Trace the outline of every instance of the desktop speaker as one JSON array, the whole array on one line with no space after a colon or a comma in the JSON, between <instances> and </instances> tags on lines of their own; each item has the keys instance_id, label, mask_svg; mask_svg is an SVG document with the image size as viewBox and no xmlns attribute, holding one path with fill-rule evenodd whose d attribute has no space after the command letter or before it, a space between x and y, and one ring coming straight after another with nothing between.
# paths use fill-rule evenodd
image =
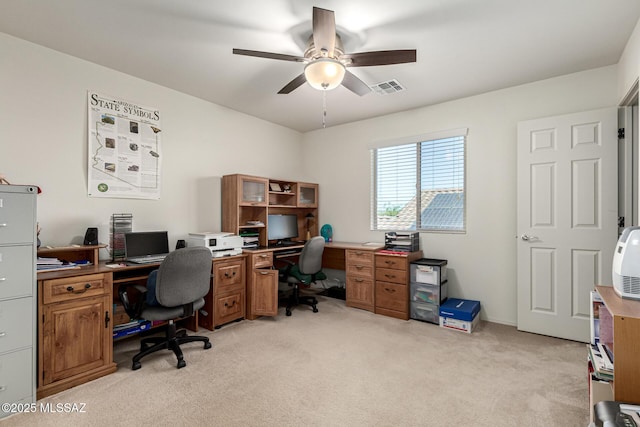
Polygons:
<instances>
[{"instance_id":1,"label":"desktop speaker","mask_svg":"<svg viewBox=\"0 0 640 427\"><path fill-rule=\"evenodd\" d=\"M83 244L86 245L98 245L98 229L94 227L92 228L87 228L85 235Z\"/></svg>"},{"instance_id":2,"label":"desktop speaker","mask_svg":"<svg viewBox=\"0 0 640 427\"><path fill-rule=\"evenodd\" d=\"M179 240L177 240L176 246L176 250L178 249L185 248L186 246L186 241L181 239Z\"/></svg>"}]
</instances>

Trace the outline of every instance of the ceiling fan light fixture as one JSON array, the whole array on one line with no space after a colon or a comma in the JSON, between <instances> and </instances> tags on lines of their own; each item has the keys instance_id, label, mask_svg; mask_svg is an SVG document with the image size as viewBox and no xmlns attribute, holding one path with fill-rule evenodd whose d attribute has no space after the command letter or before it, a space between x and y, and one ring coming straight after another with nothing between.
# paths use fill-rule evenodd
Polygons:
<instances>
[{"instance_id":1,"label":"ceiling fan light fixture","mask_svg":"<svg viewBox=\"0 0 640 427\"><path fill-rule=\"evenodd\" d=\"M343 81L346 70L344 65L338 60L331 58L320 58L310 62L305 66L304 73L306 80L314 89L321 90L331 90L339 86Z\"/></svg>"}]
</instances>

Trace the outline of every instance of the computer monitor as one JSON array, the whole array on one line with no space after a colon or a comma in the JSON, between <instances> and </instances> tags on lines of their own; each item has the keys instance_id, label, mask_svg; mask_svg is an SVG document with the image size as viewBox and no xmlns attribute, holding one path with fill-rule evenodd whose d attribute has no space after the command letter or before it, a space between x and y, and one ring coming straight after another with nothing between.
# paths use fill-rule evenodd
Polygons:
<instances>
[{"instance_id":1,"label":"computer monitor","mask_svg":"<svg viewBox=\"0 0 640 427\"><path fill-rule=\"evenodd\" d=\"M270 214L268 217L268 240L277 240L275 241L288 240L298 237L298 233L297 216L292 214Z\"/></svg>"},{"instance_id":2,"label":"computer monitor","mask_svg":"<svg viewBox=\"0 0 640 427\"><path fill-rule=\"evenodd\" d=\"M125 250L126 258L132 258L157 255L161 255L169 253L168 236L167 231L153 231L151 232L131 232L125 233Z\"/></svg>"}]
</instances>

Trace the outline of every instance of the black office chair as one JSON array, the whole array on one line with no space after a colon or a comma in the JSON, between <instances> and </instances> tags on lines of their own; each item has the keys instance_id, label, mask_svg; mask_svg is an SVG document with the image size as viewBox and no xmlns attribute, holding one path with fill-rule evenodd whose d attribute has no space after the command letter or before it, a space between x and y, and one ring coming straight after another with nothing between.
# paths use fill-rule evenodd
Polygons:
<instances>
[{"instance_id":1,"label":"black office chair","mask_svg":"<svg viewBox=\"0 0 640 427\"><path fill-rule=\"evenodd\" d=\"M292 315L291 309L295 306L302 304L308 305L312 307L314 313L319 311L316 306L318 302L314 295L300 295L300 286L308 286L318 280L322 280L326 279L326 275L321 271L322 259L325 243L324 238L320 236L316 236L306 242L300 254L299 259L297 264L284 260L288 265L283 268L279 269L279 282L286 282L289 286L293 286L291 293L283 299L287 301L286 312L287 317Z\"/></svg>"},{"instance_id":2,"label":"black office chair","mask_svg":"<svg viewBox=\"0 0 640 427\"><path fill-rule=\"evenodd\" d=\"M133 357L132 369L137 371L141 366L140 360L144 357L159 350L168 349L172 350L177 358L177 369L186 366L180 345L191 342L199 341L204 343L204 350L212 347L208 337L200 336L188 336L184 330L176 331L174 320L191 316L198 310L204 306L204 296L209 292L212 266L212 259L210 250L204 247L183 248L170 253L160 265L157 273L155 295L159 305L146 305L146 289L140 285L124 284L119 289L120 298L129 316L149 320L168 320L165 337L151 337L142 339L140 352ZM131 287L135 287L140 294L136 302L131 301L129 291Z\"/></svg>"}]
</instances>

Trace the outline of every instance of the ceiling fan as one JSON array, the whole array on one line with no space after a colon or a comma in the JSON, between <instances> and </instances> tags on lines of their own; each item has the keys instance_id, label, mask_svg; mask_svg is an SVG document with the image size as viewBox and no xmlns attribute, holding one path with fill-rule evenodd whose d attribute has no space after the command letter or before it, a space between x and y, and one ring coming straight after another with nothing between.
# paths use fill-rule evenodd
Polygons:
<instances>
[{"instance_id":1,"label":"ceiling fan","mask_svg":"<svg viewBox=\"0 0 640 427\"><path fill-rule=\"evenodd\" d=\"M390 50L345 54L340 37L336 32L335 18L334 11L313 7L313 32L307 43L307 47L302 57L291 55L233 48L233 54L306 63L304 71L281 89L278 94L288 94L307 82L313 87L320 90L328 90L333 89L341 84L348 89L361 96L372 91L368 85L346 69L348 67L357 67L386 65L416 62L416 50Z\"/></svg>"}]
</instances>

